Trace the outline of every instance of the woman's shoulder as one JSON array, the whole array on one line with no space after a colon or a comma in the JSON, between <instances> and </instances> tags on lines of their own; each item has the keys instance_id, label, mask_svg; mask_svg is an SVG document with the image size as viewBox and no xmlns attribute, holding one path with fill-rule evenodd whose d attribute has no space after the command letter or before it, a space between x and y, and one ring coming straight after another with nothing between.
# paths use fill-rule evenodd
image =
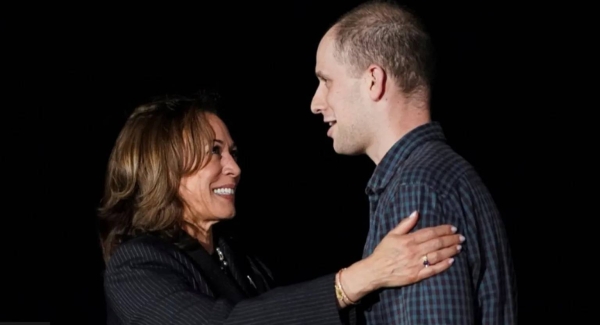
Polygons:
<instances>
[{"instance_id":1,"label":"woman's shoulder","mask_svg":"<svg viewBox=\"0 0 600 325\"><path fill-rule=\"evenodd\" d=\"M122 242L114 252L115 255L126 253L136 253L142 254L148 250L156 250L161 252L175 250L176 246L166 241L158 236L150 234L142 234L126 240Z\"/></svg>"},{"instance_id":2,"label":"woman's shoulder","mask_svg":"<svg viewBox=\"0 0 600 325\"><path fill-rule=\"evenodd\" d=\"M181 250L174 244L169 242L158 236L151 234L143 234L127 240L120 244L114 251L107 264L107 271L114 267L126 263L130 264L133 263L137 264L150 262L173 263L179 263L186 258Z\"/></svg>"},{"instance_id":3,"label":"woman's shoulder","mask_svg":"<svg viewBox=\"0 0 600 325\"><path fill-rule=\"evenodd\" d=\"M178 297L195 296L199 293L208 296L212 296L212 292L202 274L194 267L193 262L177 245L157 236L149 235L141 235L129 239L123 242L117 247L106 265L103 276L104 290L108 300L113 307L122 308L116 305L134 304L132 308L140 308L149 299L161 299L170 292L176 292ZM122 313L130 312L121 310Z\"/></svg>"}]
</instances>

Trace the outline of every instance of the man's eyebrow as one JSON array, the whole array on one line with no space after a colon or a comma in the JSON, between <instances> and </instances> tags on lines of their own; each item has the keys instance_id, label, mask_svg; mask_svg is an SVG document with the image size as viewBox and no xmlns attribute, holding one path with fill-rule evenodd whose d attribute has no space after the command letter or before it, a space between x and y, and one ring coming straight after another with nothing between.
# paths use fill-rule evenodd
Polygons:
<instances>
[{"instance_id":1,"label":"man's eyebrow","mask_svg":"<svg viewBox=\"0 0 600 325\"><path fill-rule=\"evenodd\" d=\"M324 80L329 79L320 71L316 71L315 76L316 74L317 78L322 79L320 80Z\"/></svg>"}]
</instances>

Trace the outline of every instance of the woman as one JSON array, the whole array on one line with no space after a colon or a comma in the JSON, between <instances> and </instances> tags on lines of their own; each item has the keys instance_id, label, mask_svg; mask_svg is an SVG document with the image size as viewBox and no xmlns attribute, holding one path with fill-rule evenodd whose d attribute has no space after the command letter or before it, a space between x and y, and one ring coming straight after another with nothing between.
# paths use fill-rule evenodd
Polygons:
<instances>
[{"instance_id":1,"label":"woman","mask_svg":"<svg viewBox=\"0 0 600 325\"><path fill-rule=\"evenodd\" d=\"M460 237L450 225L407 233L415 224L417 218L407 218L385 237L371 256L337 272L311 281L276 289L270 273L262 263L231 242L227 236L214 230L214 225L235 216L235 190L240 178L240 169L236 162L233 142L225 125L215 113L213 104L206 95L199 99L171 98L141 106L128 119L117 140L110 157L106 179L106 191L100 211L102 243L106 262L105 285L109 324L338 324L346 322L347 311L365 295L380 288L407 285L441 272L450 267L454 255L459 251ZM427 256L429 264L423 265L422 256Z\"/></svg>"}]
</instances>

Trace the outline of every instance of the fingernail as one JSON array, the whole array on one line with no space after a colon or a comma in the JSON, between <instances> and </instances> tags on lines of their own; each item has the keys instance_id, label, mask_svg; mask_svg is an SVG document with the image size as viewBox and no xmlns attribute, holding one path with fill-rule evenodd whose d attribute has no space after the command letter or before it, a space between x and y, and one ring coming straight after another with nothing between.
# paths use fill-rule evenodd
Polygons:
<instances>
[{"instance_id":1,"label":"fingernail","mask_svg":"<svg viewBox=\"0 0 600 325\"><path fill-rule=\"evenodd\" d=\"M456 227L452 226L451 229L452 233L456 233L457 229Z\"/></svg>"},{"instance_id":2,"label":"fingernail","mask_svg":"<svg viewBox=\"0 0 600 325\"><path fill-rule=\"evenodd\" d=\"M450 258L452 259L449 259L449 264L452 264L454 262L454 258Z\"/></svg>"},{"instance_id":3,"label":"fingernail","mask_svg":"<svg viewBox=\"0 0 600 325\"><path fill-rule=\"evenodd\" d=\"M417 216L417 211L414 211L409 217L409 218L413 218Z\"/></svg>"},{"instance_id":4,"label":"fingernail","mask_svg":"<svg viewBox=\"0 0 600 325\"><path fill-rule=\"evenodd\" d=\"M461 235L460 236L459 238L461 243L465 241L465 237Z\"/></svg>"},{"instance_id":5,"label":"fingernail","mask_svg":"<svg viewBox=\"0 0 600 325\"><path fill-rule=\"evenodd\" d=\"M458 244L457 249L459 252L462 248L462 246L460 245L459 246Z\"/></svg>"}]
</instances>

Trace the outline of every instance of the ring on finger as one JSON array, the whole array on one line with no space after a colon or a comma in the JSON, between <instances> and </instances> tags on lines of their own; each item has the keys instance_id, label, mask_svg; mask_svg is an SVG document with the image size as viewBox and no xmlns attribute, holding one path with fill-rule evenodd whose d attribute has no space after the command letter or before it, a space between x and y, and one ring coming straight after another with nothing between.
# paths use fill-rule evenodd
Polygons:
<instances>
[{"instance_id":1,"label":"ring on finger","mask_svg":"<svg viewBox=\"0 0 600 325\"><path fill-rule=\"evenodd\" d=\"M428 259L427 255L426 253L423 257L423 264L426 269L430 264L429 260Z\"/></svg>"}]
</instances>

